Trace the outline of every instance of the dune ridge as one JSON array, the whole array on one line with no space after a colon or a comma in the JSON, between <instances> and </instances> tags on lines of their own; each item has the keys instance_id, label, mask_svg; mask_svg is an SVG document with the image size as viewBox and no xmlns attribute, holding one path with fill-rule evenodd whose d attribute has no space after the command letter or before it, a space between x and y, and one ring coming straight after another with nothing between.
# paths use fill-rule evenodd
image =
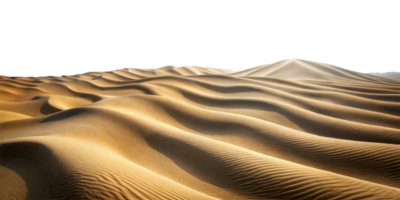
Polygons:
<instances>
[{"instance_id":1,"label":"dune ridge","mask_svg":"<svg viewBox=\"0 0 400 200\"><path fill-rule=\"evenodd\" d=\"M400 199L400 82L382 77L354 72L331 65L296 59L290 59L237 72L229 70L193 66L187 67L168 66L157 69L138 69L128 68L106 72L90 72L76 75L56 77L14 77L0 76L0 199L348 199Z\"/></svg>"}]
</instances>

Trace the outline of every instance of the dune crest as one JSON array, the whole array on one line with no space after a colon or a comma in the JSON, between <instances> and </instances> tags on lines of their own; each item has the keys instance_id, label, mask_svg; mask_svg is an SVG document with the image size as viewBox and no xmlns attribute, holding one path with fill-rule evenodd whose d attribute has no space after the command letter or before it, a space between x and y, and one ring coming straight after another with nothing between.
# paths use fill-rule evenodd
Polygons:
<instances>
[{"instance_id":1,"label":"dune crest","mask_svg":"<svg viewBox=\"0 0 400 200\"><path fill-rule=\"evenodd\" d=\"M229 70L193 66L187 67L168 66L157 69L138 69L128 68L107 72L90 72L78 75L55 77L14 77L0 76L0 199L297 199L400 199L400 82L382 77L359 73L326 64L296 59L290 59L237 72Z\"/></svg>"}]
</instances>

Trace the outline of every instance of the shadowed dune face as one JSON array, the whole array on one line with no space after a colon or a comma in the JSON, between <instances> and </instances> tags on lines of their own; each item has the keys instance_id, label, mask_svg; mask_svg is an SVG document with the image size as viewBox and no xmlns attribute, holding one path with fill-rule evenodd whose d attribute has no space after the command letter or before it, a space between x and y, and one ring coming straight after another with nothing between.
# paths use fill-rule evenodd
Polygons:
<instances>
[{"instance_id":1,"label":"shadowed dune face","mask_svg":"<svg viewBox=\"0 0 400 200\"><path fill-rule=\"evenodd\" d=\"M153 70L129 68L107 72L91 72L73 76L51 77L12 77L0 76L0 199L296 199L400 199L400 81L354 72L326 64L291 59L238 72L211 68L169 66Z\"/></svg>"}]
</instances>

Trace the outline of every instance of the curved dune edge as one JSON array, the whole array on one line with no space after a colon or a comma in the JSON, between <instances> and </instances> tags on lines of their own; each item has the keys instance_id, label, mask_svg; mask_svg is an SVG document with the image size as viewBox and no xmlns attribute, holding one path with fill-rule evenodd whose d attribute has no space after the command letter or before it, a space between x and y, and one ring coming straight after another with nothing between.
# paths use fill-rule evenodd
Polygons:
<instances>
[{"instance_id":1,"label":"curved dune edge","mask_svg":"<svg viewBox=\"0 0 400 200\"><path fill-rule=\"evenodd\" d=\"M29 118L31 117L23 114L12 112L0 110L0 123L8 121L10 121Z\"/></svg>"},{"instance_id":2,"label":"curved dune edge","mask_svg":"<svg viewBox=\"0 0 400 200\"><path fill-rule=\"evenodd\" d=\"M177 67L169 66L151 70L127 68L108 72L90 72L78 75L57 77L0 77L0 199L400 199L400 82L376 76L358 73L330 65L302 60L291 59L238 72L220 69L197 67Z\"/></svg>"}]
</instances>

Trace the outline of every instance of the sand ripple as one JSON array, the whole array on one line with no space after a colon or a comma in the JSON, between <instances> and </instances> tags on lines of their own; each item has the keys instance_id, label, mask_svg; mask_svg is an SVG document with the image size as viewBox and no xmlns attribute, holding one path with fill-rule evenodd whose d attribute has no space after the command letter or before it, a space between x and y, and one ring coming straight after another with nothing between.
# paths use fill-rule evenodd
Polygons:
<instances>
[{"instance_id":1,"label":"sand ripple","mask_svg":"<svg viewBox=\"0 0 400 200\"><path fill-rule=\"evenodd\" d=\"M326 64L291 59L238 72L211 68L195 67L167 67L151 70L129 68L108 72L91 72L73 76L51 77L12 77L0 76L0 199L296 199L400 199L400 82L386 78L354 72Z\"/></svg>"}]
</instances>

